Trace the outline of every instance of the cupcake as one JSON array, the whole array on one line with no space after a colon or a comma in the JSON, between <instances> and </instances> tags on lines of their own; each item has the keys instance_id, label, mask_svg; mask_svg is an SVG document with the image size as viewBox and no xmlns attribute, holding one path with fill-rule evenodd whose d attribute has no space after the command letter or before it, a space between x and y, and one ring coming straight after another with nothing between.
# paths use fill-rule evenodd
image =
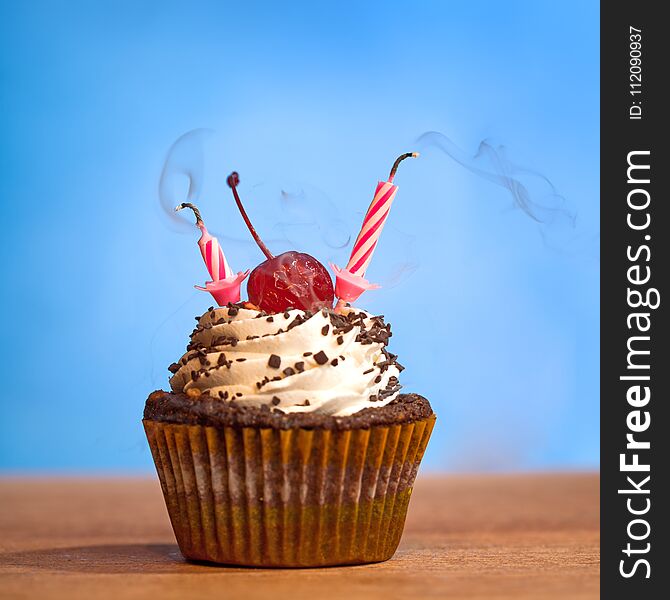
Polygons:
<instances>
[{"instance_id":1,"label":"cupcake","mask_svg":"<svg viewBox=\"0 0 670 600\"><path fill-rule=\"evenodd\" d=\"M334 289L329 276L331 294L324 293L319 267L303 268L308 259L284 259L273 265L262 264L251 274L248 289L251 302L233 302L210 308L198 319L183 356L170 366L170 391L155 391L148 397L142 419L179 549L186 559L260 567L307 567L370 563L390 559L399 544L416 474L436 418L428 401L418 394L402 393L399 378L403 368L386 348L392 331L383 318L351 306L341 298L334 309ZM265 284L269 267L283 274L274 286ZM301 293L295 294L295 279L302 279Z\"/></svg>"}]
</instances>

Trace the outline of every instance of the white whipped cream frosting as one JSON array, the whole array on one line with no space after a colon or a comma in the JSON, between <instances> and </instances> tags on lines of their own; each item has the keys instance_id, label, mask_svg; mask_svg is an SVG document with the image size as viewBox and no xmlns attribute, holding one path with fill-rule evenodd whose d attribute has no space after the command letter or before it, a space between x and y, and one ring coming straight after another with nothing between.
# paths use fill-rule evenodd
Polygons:
<instances>
[{"instance_id":1,"label":"white whipped cream frosting","mask_svg":"<svg viewBox=\"0 0 670 600\"><path fill-rule=\"evenodd\" d=\"M269 315L245 308L221 307L210 310L200 317L187 352L170 368L174 375L170 381L172 391L190 394L207 393L212 397L252 406L266 405L284 412L317 412L337 416L351 415L365 408L383 406L396 398L399 389L398 378L401 367L395 363L395 357L384 350L390 331L381 318L351 307L345 309L340 317L324 310L311 315L301 310Z\"/></svg>"}]
</instances>

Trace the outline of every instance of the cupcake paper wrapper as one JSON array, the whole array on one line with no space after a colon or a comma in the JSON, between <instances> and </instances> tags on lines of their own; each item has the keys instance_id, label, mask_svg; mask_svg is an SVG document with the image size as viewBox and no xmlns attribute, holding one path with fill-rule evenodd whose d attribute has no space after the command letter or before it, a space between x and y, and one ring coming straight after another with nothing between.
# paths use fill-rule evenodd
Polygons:
<instances>
[{"instance_id":1,"label":"cupcake paper wrapper","mask_svg":"<svg viewBox=\"0 0 670 600\"><path fill-rule=\"evenodd\" d=\"M398 546L415 477L435 421L434 415L427 419L399 425L337 431L321 429L266 429L250 427L216 427L174 424L145 420L144 425L177 541L183 555L188 559L249 566L300 567L376 562L390 558Z\"/></svg>"}]
</instances>

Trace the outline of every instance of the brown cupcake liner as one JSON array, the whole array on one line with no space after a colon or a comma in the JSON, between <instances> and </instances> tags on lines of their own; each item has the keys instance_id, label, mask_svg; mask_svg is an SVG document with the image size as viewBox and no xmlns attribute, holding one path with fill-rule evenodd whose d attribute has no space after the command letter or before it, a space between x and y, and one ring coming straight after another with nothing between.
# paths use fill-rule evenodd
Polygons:
<instances>
[{"instance_id":1,"label":"brown cupcake liner","mask_svg":"<svg viewBox=\"0 0 670 600\"><path fill-rule=\"evenodd\" d=\"M415 477L435 421L434 415L426 419L404 424L345 430L224 427L173 424L148 420L143 421L174 531L182 554L188 559L251 566L280 567L303 567L376 562L390 558L398 546Z\"/></svg>"}]
</instances>

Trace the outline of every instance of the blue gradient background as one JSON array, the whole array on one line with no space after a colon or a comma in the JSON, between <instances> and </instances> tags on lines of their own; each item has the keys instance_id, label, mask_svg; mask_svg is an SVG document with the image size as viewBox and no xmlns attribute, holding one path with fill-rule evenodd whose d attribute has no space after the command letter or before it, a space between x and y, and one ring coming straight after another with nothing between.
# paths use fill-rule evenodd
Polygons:
<instances>
[{"instance_id":1,"label":"blue gradient background","mask_svg":"<svg viewBox=\"0 0 670 600\"><path fill-rule=\"evenodd\" d=\"M509 194L433 151L401 168L397 199L368 275L386 287L361 299L367 309L385 314L395 328L391 346L406 366L404 385L430 398L440 418L425 461L430 469L461 471L598 467L599 458L599 273L598 254L599 170L598 3L590 2L537 3L529 0L505 2L261 3L187 2L2 2L0 13L2 263L0 469L7 471L147 471L153 468L139 420L147 392L167 385L167 365L182 353L194 317L212 302L191 286L206 279L192 226L175 227L160 207L156 188L168 148L184 132L203 126L215 132L204 137L205 177L199 203L211 228L220 235L233 268L249 268L261 260L230 200L223 178L234 168L242 174L242 193L258 227L277 252L295 245L320 257L346 263L347 249L333 247L355 233L378 180L386 175L392 160L425 131L438 129L472 154L484 137L504 142L512 159L547 175L577 214L581 244L555 249L544 242L535 223L512 205ZM281 189L296 193L290 212L280 198ZM176 196L186 188L175 182Z\"/></svg>"}]
</instances>

